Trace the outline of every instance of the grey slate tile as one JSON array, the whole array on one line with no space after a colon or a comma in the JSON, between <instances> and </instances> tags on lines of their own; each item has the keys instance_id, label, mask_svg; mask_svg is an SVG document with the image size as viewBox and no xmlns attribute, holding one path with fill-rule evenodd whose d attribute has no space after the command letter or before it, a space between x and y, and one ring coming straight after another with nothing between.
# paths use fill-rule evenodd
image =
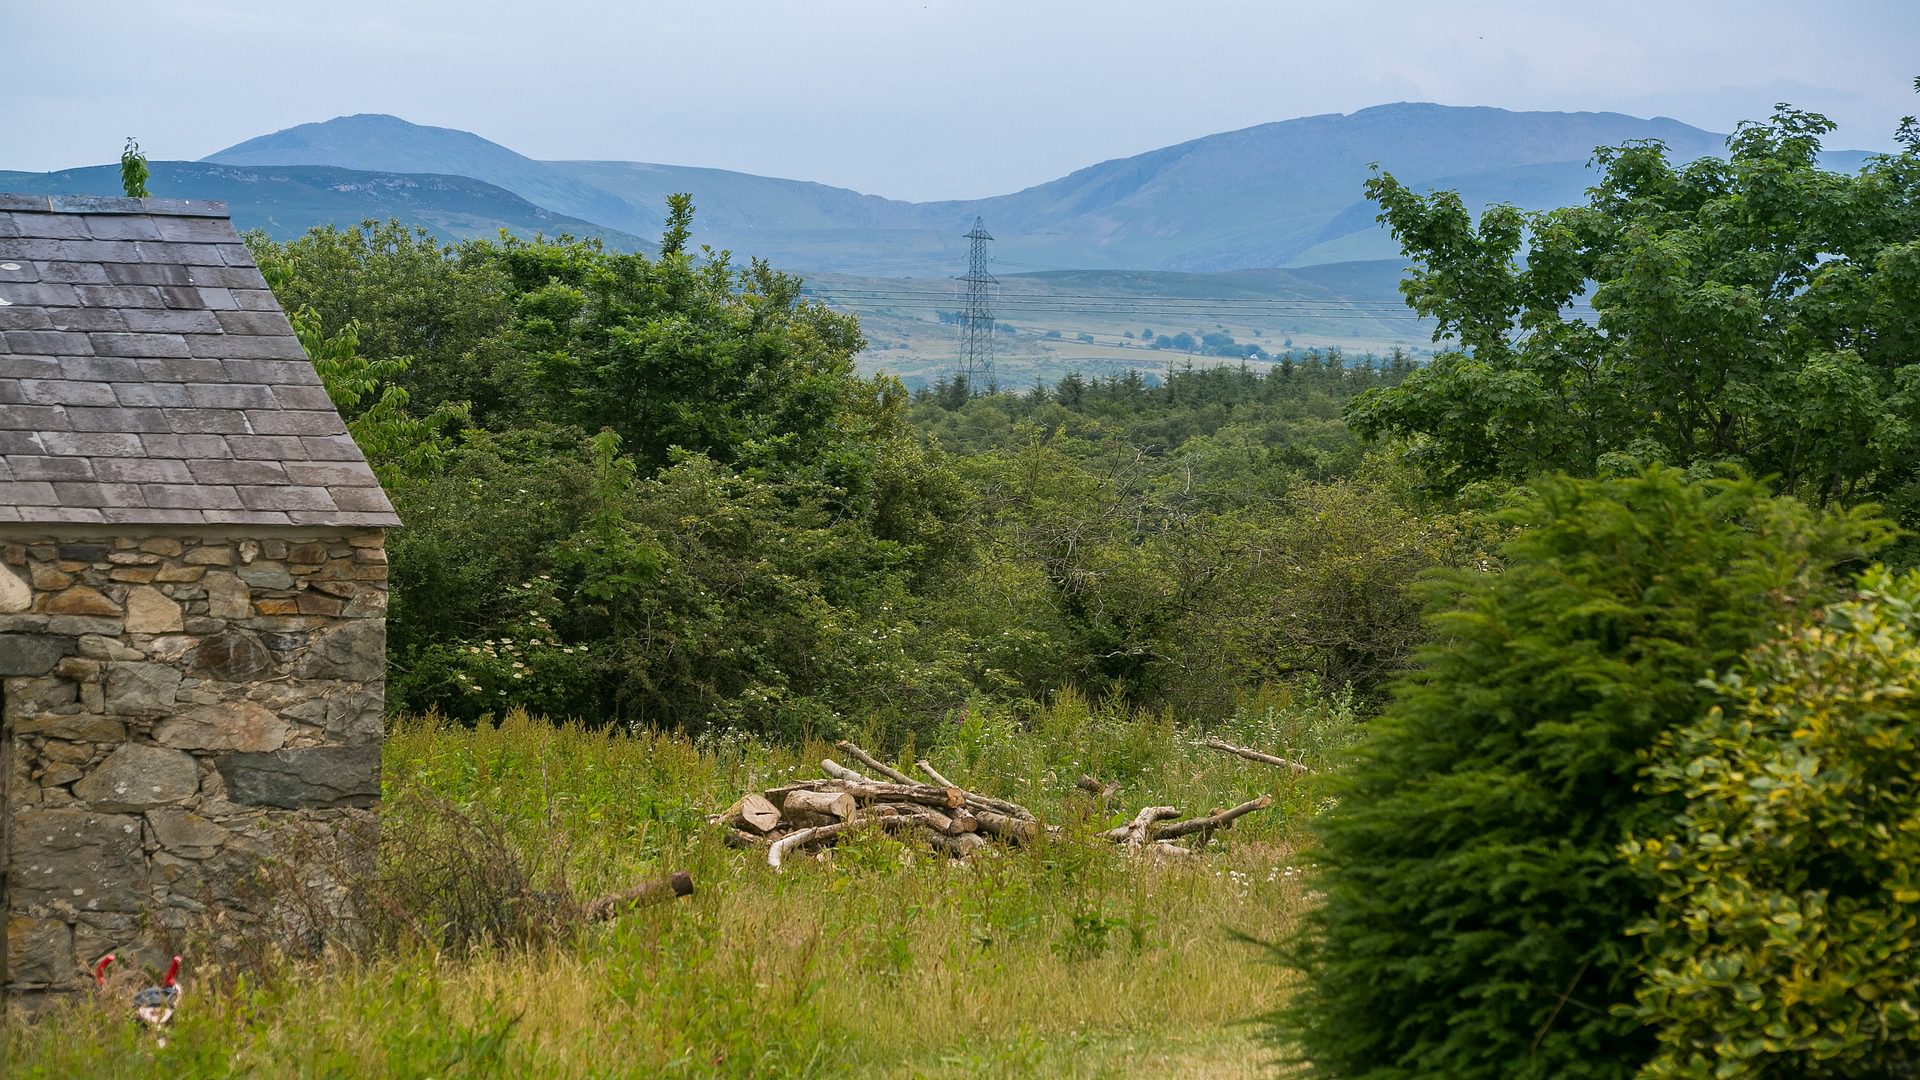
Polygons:
<instances>
[{"instance_id":1,"label":"grey slate tile","mask_svg":"<svg viewBox=\"0 0 1920 1080\"><path fill-rule=\"evenodd\" d=\"M346 429L338 413L331 410L284 410L270 411L249 409L245 414L252 433L264 435L327 436L345 434Z\"/></svg>"},{"instance_id":2,"label":"grey slate tile","mask_svg":"<svg viewBox=\"0 0 1920 1080\"><path fill-rule=\"evenodd\" d=\"M404 523L392 512L378 513L337 510L330 512L288 512L293 525L332 525L382 528L399 527Z\"/></svg>"},{"instance_id":3,"label":"grey slate tile","mask_svg":"<svg viewBox=\"0 0 1920 1080\"><path fill-rule=\"evenodd\" d=\"M298 386L276 385L271 387L273 396L282 409L301 409L320 410L333 408L331 400L324 388L318 385L304 385Z\"/></svg>"},{"instance_id":4,"label":"grey slate tile","mask_svg":"<svg viewBox=\"0 0 1920 1080\"><path fill-rule=\"evenodd\" d=\"M195 408L163 409L170 429L177 434L216 434L221 435L250 433L247 415L240 410L230 410Z\"/></svg>"},{"instance_id":5,"label":"grey slate tile","mask_svg":"<svg viewBox=\"0 0 1920 1080\"><path fill-rule=\"evenodd\" d=\"M186 339L180 334L148 333L94 333L90 335L95 353L100 355L128 357L183 358L189 355Z\"/></svg>"},{"instance_id":6,"label":"grey slate tile","mask_svg":"<svg viewBox=\"0 0 1920 1080\"><path fill-rule=\"evenodd\" d=\"M108 457L130 457L143 453L139 436L131 433L81 432L41 429L39 433L41 442L47 453L65 456Z\"/></svg>"},{"instance_id":7,"label":"grey slate tile","mask_svg":"<svg viewBox=\"0 0 1920 1080\"><path fill-rule=\"evenodd\" d=\"M225 437L225 443L232 456L237 459L274 460L285 462L303 461L309 457L307 445L301 438L292 436L230 435Z\"/></svg>"},{"instance_id":8,"label":"grey slate tile","mask_svg":"<svg viewBox=\"0 0 1920 1080\"><path fill-rule=\"evenodd\" d=\"M232 456L226 439L218 435L170 435L150 434L140 436L143 455L156 458L196 459L219 458Z\"/></svg>"},{"instance_id":9,"label":"grey slate tile","mask_svg":"<svg viewBox=\"0 0 1920 1080\"><path fill-rule=\"evenodd\" d=\"M85 286L77 287L73 285L43 280L36 283L0 283L0 298L15 306L33 305L45 307L77 307L81 302L77 289Z\"/></svg>"},{"instance_id":10,"label":"grey slate tile","mask_svg":"<svg viewBox=\"0 0 1920 1080\"><path fill-rule=\"evenodd\" d=\"M229 460L192 460L186 463L194 481L201 483L247 485L283 485L289 483L289 475L280 462L264 460Z\"/></svg>"},{"instance_id":11,"label":"grey slate tile","mask_svg":"<svg viewBox=\"0 0 1920 1080\"><path fill-rule=\"evenodd\" d=\"M118 507L108 506L100 510L106 522L114 524L174 524L195 525L208 523L204 512L199 510L168 509L145 507Z\"/></svg>"},{"instance_id":12,"label":"grey slate tile","mask_svg":"<svg viewBox=\"0 0 1920 1080\"><path fill-rule=\"evenodd\" d=\"M40 455L45 453L41 433L36 431L12 430L0 429L0 454L11 456L15 454L28 455Z\"/></svg>"},{"instance_id":13,"label":"grey slate tile","mask_svg":"<svg viewBox=\"0 0 1920 1080\"><path fill-rule=\"evenodd\" d=\"M153 286L133 285L82 285L71 286L77 297L76 303L83 303L87 306L96 307L125 308L133 307L154 308L166 306L161 302L160 295Z\"/></svg>"},{"instance_id":14,"label":"grey slate tile","mask_svg":"<svg viewBox=\"0 0 1920 1080\"><path fill-rule=\"evenodd\" d=\"M143 309L127 309L76 307L47 309L52 327L65 332L86 333L98 331L111 332L122 332L128 329L126 314L130 312L138 312Z\"/></svg>"},{"instance_id":15,"label":"grey slate tile","mask_svg":"<svg viewBox=\"0 0 1920 1080\"><path fill-rule=\"evenodd\" d=\"M27 513L22 515L22 519L35 522L93 524L105 524L106 520L101 510L96 508L48 506L41 507L36 506Z\"/></svg>"},{"instance_id":16,"label":"grey slate tile","mask_svg":"<svg viewBox=\"0 0 1920 1080\"><path fill-rule=\"evenodd\" d=\"M45 309L37 307L0 307L0 331L12 329L48 329L52 326ZM82 309L55 309L65 311Z\"/></svg>"},{"instance_id":17,"label":"grey slate tile","mask_svg":"<svg viewBox=\"0 0 1920 1080\"><path fill-rule=\"evenodd\" d=\"M237 232L229 221L215 218L156 217L154 221L163 240L208 243L235 242L238 238Z\"/></svg>"},{"instance_id":18,"label":"grey slate tile","mask_svg":"<svg viewBox=\"0 0 1920 1080\"><path fill-rule=\"evenodd\" d=\"M112 384L143 381L151 374L150 363L139 359L119 357L85 356L66 356L59 359L60 376L74 380L93 380Z\"/></svg>"},{"instance_id":19,"label":"grey slate tile","mask_svg":"<svg viewBox=\"0 0 1920 1080\"><path fill-rule=\"evenodd\" d=\"M0 482L0 504L23 506L58 506L60 501L52 485L43 481L16 481L12 482Z\"/></svg>"},{"instance_id":20,"label":"grey slate tile","mask_svg":"<svg viewBox=\"0 0 1920 1080\"><path fill-rule=\"evenodd\" d=\"M160 240L160 232L151 218L132 215L110 215L82 219L93 238L109 240Z\"/></svg>"},{"instance_id":21,"label":"grey slate tile","mask_svg":"<svg viewBox=\"0 0 1920 1080\"><path fill-rule=\"evenodd\" d=\"M56 378L62 376L62 367L59 358L45 356L11 355L0 353L0 378L18 378L39 377Z\"/></svg>"},{"instance_id":22,"label":"grey slate tile","mask_svg":"<svg viewBox=\"0 0 1920 1080\"><path fill-rule=\"evenodd\" d=\"M186 383L211 381L221 378L223 369L219 360L210 358L170 359L147 361L145 376L149 381Z\"/></svg>"},{"instance_id":23,"label":"grey slate tile","mask_svg":"<svg viewBox=\"0 0 1920 1080\"><path fill-rule=\"evenodd\" d=\"M57 406L0 404L0 429L36 431L43 432L67 430L68 424L64 411Z\"/></svg>"},{"instance_id":24,"label":"grey slate tile","mask_svg":"<svg viewBox=\"0 0 1920 1080\"><path fill-rule=\"evenodd\" d=\"M191 484L195 481L184 461L164 458L98 458L91 461L96 478L103 481L125 483Z\"/></svg>"},{"instance_id":25,"label":"grey slate tile","mask_svg":"<svg viewBox=\"0 0 1920 1080\"><path fill-rule=\"evenodd\" d=\"M91 355L95 350L88 335L55 331L10 330L4 334L8 351L18 354L63 355Z\"/></svg>"},{"instance_id":26,"label":"grey slate tile","mask_svg":"<svg viewBox=\"0 0 1920 1080\"><path fill-rule=\"evenodd\" d=\"M332 513L314 513L309 515L317 520L312 521L294 522L288 513L277 511L253 511L233 509L209 509L202 512L203 520L210 524L278 525L301 524L331 524ZM341 522L338 524L355 524L350 522Z\"/></svg>"},{"instance_id":27,"label":"grey slate tile","mask_svg":"<svg viewBox=\"0 0 1920 1080\"><path fill-rule=\"evenodd\" d=\"M192 284L190 270L186 266L164 263L103 263L103 268L109 282L118 285L185 286Z\"/></svg>"},{"instance_id":28,"label":"grey slate tile","mask_svg":"<svg viewBox=\"0 0 1920 1080\"><path fill-rule=\"evenodd\" d=\"M336 502L340 493L337 489L363 486L373 483L370 471L358 463L288 461L284 463L284 474L288 481L295 484L323 486L335 489ZM342 507L354 509L359 507Z\"/></svg>"},{"instance_id":29,"label":"grey slate tile","mask_svg":"<svg viewBox=\"0 0 1920 1080\"><path fill-rule=\"evenodd\" d=\"M201 310L151 309L128 309L123 313L126 328L137 332L196 333L220 332L222 326L213 312Z\"/></svg>"},{"instance_id":30,"label":"grey slate tile","mask_svg":"<svg viewBox=\"0 0 1920 1080\"><path fill-rule=\"evenodd\" d=\"M23 283L38 283L41 279L39 264L29 261L0 260L0 283L14 282Z\"/></svg>"},{"instance_id":31,"label":"grey slate tile","mask_svg":"<svg viewBox=\"0 0 1920 1080\"><path fill-rule=\"evenodd\" d=\"M285 384L309 386L320 386L320 380L310 361L304 358L296 360L262 360L228 359L222 361L228 381L237 382L252 382L276 385Z\"/></svg>"},{"instance_id":32,"label":"grey slate tile","mask_svg":"<svg viewBox=\"0 0 1920 1080\"><path fill-rule=\"evenodd\" d=\"M365 512L392 513L392 507L385 493L377 485L366 487L340 487L329 489L337 507L342 510Z\"/></svg>"},{"instance_id":33,"label":"grey slate tile","mask_svg":"<svg viewBox=\"0 0 1920 1080\"><path fill-rule=\"evenodd\" d=\"M151 264L157 263L190 267L223 267L227 265L217 246L210 243L188 243L164 241L160 242L142 242L138 246L142 261Z\"/></svg>"},{"instance_id":34,"label":"grey slate tile","mask_svg":"<svg viewBox=\"0 0 1920 1080\"><path fill-rule=\"evenodd\" d=\"M237 494L231 486L195 484L143 484L140 488L148 506L180 509L243 509Z\"/></svg>"},{"instance_id":35,"label":"grey slate tile","mask_svg":"<svg viewBox=\"0 0 1920 1080\"><path fill-rule=\"evenodd\" d=\"M333 510L338 507L325 487L281 485L241 486L235 487L245 508L254 510L305 511Z\"/></svg>"},{"instance_id":36,"label":"grey slate tile","mask_svg":"<svg viewBox=\"0 0 1920 1080\"><path fill-rule=\"evenodd\" d=\"M194 403L186 384L151 382L119 382L112 385L117 398L122 406L148 408L189 407Z\"/></svg>"},{"instance_id":37,"label":"grey slate tile","mask_svg":"<svg viewBox=\"0 0 1920 1080\"><path fill-rule=\"evenodd\" d=\"M61 481L52 483L59 504L70 507L144 506L144 499L139 485L115 484L105 484L89 482Z\"/></svg>"},{"instance_id":38,"label":"grey slate tile","mask_svg":"<svg viewBox=\"0 0 1920 1080\"><path fill-rule=\"evenodd\" d=\"M19 454L8 454L5 459L16 480L95 480L94 462L85 458L42 456Z\"/></svg>"},{"instance_id":39,"label":"grey slate tile","mask_svg":"<svg viewBox=\"0 0 1920 1080\"><path fill-rule=\"evenodd\" d=\"M0 216L12 227L6 235L15 237L61 239L85 239L89 235L86 220L63 214L12 212Z\"/></svg>"},{"instance_id":40,"label":"grey slate tile","mask_svg":"<svg viewBox=\"0 0 1920 1080\"><path fill-rule=\"evenodd\" d=\"M309 457L314 460L329 461L364 461L363 456L355 443L346 435L325 437L302 437L301 442Z\"/></svg>"},{"instance_id":41,"label":"grey slate tile","mask_svg":"<svg viewBox=\"0 0 1920 1080\"><path fill-rule=\"evenodd\" d=\"M289 335L293 333L289 320L280 311L219 311L216 316L221 327L229 334L272 335Z\"/></svg>"},{"instance_id":42,"label":"grey slate tile","mask_svg":"<svg viewBox=\"0 0 1920 1080\"><path fill-rule=\"evenodd\" d=\"M219 334L215 335L186 335L185 341L193 356L224 359L266 359L299 360L307 359L298 342L291 337L262 337Z\"/></svg>"},{"instance_id":43,"label":"grey slate tile","mask_svg":"<svg viewBox=\"0 0 1920 1080\"><path fill-rule=\"evenodd\" d=\"M51 283L60 282L74 284L107 284L107 277L104 267L97 263L57 261L37 261L33 264L38 268L40 281Z\"/></svg>"},{"instance_id":44,"label":"grey slate tile","mask_svg":"<svg viewBox=\"0 0 1920 1080\"><path fill-rule=\"evenodd\" d=\"M53 380L21 379L16 382L23 403L43 405L71 405L116 406L119 401L107 383L64 379Z\"/></svg>"},{"instance_id":45,"label":"grey slate tile","mask_svg":"<svg viewBox=\"0 0 1920 1080\"><path fill-rule=\"evenodd\" d=\"M65 409L73 431L112 431L136 433L162 433L170 430L162 409L158 408L87 407L69 406Z\"/></svg>"},{"instance_id":46,"label":"grey slate tile","mask_svg":"<svg viewBox=\"0 0 1920 1080\"><path fill-rule=\"evenodd\" d=\"M261 285L250 288L238 287L229 291L237 307L244 310L278 310L278 305L272 293L264 288L264 281Z\"/></svg>"},{"instance_id":47,"label":"grey slate tile","mask_svg":"<svg viewBox=\"0 0 1920 1080\"><path fill-rule=\"evenodd\" d=\"M195 406L203 408L280 409L282 405L270 387L257 384L224 383L219 384L191 383L187 385Z\"/></svg>"},{"instance_id":48,"label":"grey slate tile","mask_svg":"<svg viewBox=\"0 0 1920 1080\"><path fill-rule=\"evenodd\" d=\"M45 195L0 193L0 210L10 211L51 212L50 196Z\"/></svg>"}]
</instances>

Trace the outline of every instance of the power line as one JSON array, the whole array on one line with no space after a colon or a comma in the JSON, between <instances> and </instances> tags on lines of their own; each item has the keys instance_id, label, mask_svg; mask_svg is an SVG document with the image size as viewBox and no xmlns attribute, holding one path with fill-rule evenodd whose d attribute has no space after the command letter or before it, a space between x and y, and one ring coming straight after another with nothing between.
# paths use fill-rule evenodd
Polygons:
<instances>
[{"instance_id":1,"label":"power line","mask_svg":"<svg viewBox=\"0 0 1920 1080\"><path fill-rule=\"evenodd\" d=\"M992 287L998 283L987 269L987 244L994 238L985 230L983 219L977 216L972 228L965 236L970 241L968 271L962 279L966 284L966 300L962 317L964 321L959 373L965 380L965 385L978 392L982 388L991 393L997 391L993 360L993 334Z\"/></svg>"}]
</instances>

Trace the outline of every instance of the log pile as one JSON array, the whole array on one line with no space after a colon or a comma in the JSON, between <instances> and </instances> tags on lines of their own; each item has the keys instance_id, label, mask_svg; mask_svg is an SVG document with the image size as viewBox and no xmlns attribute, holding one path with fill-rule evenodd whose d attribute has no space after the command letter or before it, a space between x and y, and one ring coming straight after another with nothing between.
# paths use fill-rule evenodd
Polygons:
<instances>
[{"instance_id":1,"label":"log pile","mask_svg":"<svg viewBox=\"0 0 1920 1080\"><path fill-rule=\"evenodd\" d=\"M768 864L778 870L796 853L818 851L853 831L875 827L899 838L916 840L954 858L965 858L993 845L1030 845L1051 832L1023 805L975 793L952 781L923 759L914 764L933 784L922 782L877 758L851 742L840 741L836 748L870 771L862 772L829 758L820 763L826 777L749 793L711 819L730 846L765 851ZM1146 807L1127 825L1100 835L1133 851L1185 856L1196 850L1173 843L1180 837L1196 837L1196 848L1247 813L1270 806L1270 795L1186 821L1170 821L1182 815L1175 807ZM1118 784L1102 785L1083 778L1105 805L1118 790Z\"/></svg>"}]
</instances>

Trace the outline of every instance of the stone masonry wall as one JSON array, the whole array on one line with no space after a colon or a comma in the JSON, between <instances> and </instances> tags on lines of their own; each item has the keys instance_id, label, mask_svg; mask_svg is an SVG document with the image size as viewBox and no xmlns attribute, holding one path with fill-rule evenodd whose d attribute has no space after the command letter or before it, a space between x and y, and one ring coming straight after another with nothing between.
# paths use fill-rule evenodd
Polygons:
<instances>
[{"instance_id":1,"label":"stone masonry wall","mask_svg":"<svg viewBox=\"0 0 1920 1080\"><path fill-rule=\"evenodd\" d=\"M110 950L137 964L152 962L212 916L244 922L258 915L243 886L290 826L310 832L369 826L377 799L382 722L387 568L381 532L365 531L271 539L227 539L201 532L88 539L0 540L0 672L4 679L5 726L0 729L0 786L7 812L0 837L7 925L0 984L15 994L84 986L87 966Z\"/></svg>"}]
</instances>

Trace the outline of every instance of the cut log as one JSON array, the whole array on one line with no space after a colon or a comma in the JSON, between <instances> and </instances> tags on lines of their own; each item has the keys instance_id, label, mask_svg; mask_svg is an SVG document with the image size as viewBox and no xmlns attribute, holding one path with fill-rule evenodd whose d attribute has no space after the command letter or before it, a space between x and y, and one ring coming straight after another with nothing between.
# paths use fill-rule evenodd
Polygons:
<instances>
[{"instance_id":1,"label":"cut log","mask_svg":"<svg viewBox=\"0 0 1920 1080\"><path fill-rule=\"evenodd\" d=\"M772 843L768 849L768 861L770 866L777 870L782 868L785 856L794 849L835 837L866 822L856 820L798 830Z\"/></svg>"},{"instance_id":2,"label":"cut log","mask_svg":"<svg viewBox=\"0 0 1920 1080\"><path fill-rule=\"evenodd\" d=\"M844 781L873 783L872 778L848 768L829 758L821 760L821 768L829 777Z\"/></svg>"},{"instance_id":3,"label":"cut log","mask_svg":"<svg viewBox=\"0 0 1920 1080\"><path fill-rule=\"evenodd\" d=\"M956 833L971 833L979 830L979 824L975 814L966 807L962 806L953 810L950 816Z\"/></svg>"},{"instance_id":4,"label":"cut log","mask_svg":"<svg viewBox=\"0 0 1920 1080\"><path fill-rule=\"evenodd\" d=\"M719 822L734 829L764 835L776 829L781 817L781 809L764 796L757 793L748 793L719 816Z\"/></svg>"},{"instance_id":5,"label":"cut log","mask_svg":"<svg viewBox=\"0 0 1920 1080\"><path fill-rule=\"evenodd\" d=\"M988 842L977 833L966 833L950 836L942 835L927 829L922 832L923 839L936 850L955 858L965 858L977 851L988 846Z\"/></svg>"},{"instance_id":6,"label":"cut log","mask_svg":"<svg viewBox=\"0 0 1920 1080\"><path fill-rule=\"evenodd\" d=\"M958 789L916 784L903 785L859 779L855 780L817 780L785 785L765 792L768 798L778 802L797 791L829 791L844 792L863 802L911 802L948 809L966 805L966 793Z\"/></svg>"},{"instance_id":7,"label":"cut log","mask_svg":"<svg viewBox=\"0 0 1920 1080\"><path fill-rule=\"evenodd\" d=\"M926 774L939 785L945 787L958 787L958 786L938 772L929 761L922 759L916 761L916 767Z\"/></svg>"},{"instance_id":8,"label":"cut log","mask_svg":"<svg viewBox=\"0 0 1920 1080\"><path fill-rule=\"evenodd\" d=\"M876 817L908 822L932 828L944 835L953 835L966 831L955 818L927 806L908 803L886 803L872 805L868 811Z\"/></svg>"},{"instance_id":9,"label":"cut log","mask_svg":"<svg viewBox=\"0 0 1920 1080\"><path fill-rule=\"evenodd\" d=\"M724 842L730 847L748 849L763 848L784 834L778 830L765 836L732 829L727 829L722 834Z\"/></svg>"},{"instance_id":10,"label":"cut log","mask_svg":"<svg viewBox=\"0 0 1920 1080\"><path fill-rule=\"evenodd\" d=\"M853 819L856 813L856 800L847 792L817 791L789 792L783 800L780 810L782 820L794 827L808 827L832 824Z\"/></svg>"},{"instance_id":11,"label":"cut log","mask_svg":"<svg viewBox=\"0 0 1920 1080\"><path fill-rule=\"evenodd\" d=\"M1155 840L1169 839L1224 827L1245 814L1268 807L1272 802L1272 795L1263 795L1258 798L1230 809L1204 817L1152 828L1151 834Z\"/></svg>"},{"instance_id":12,"label":"cut log","mask_svg":"<svg viewBox=\"0 0 1920 1080\"><path fill-rule=\"evenodd\" d=\"M878 759L860 747L847 740L841 740L834 745L841 750L876 772L897 783L912 784L916 782L913 778ZM949 783L941 786L954 786Z\"/></svg>"},{"instance_id":13,"label":"cut log","mask_svg":"<svg viewBox=\"0 0 1920 1080\"><path fill-rule=\"evenodd\" d=\"M1119 843L1135 845L1145 842L1148 831L1156 821L1179 816L1180 812L1175 806L1149 806L1140 810L1128 825L1113 829L1103 834L1103 838Z\"/></svg>"},{"instance_id":14,"label":"cut log","mask_svg":"<svg viewBox=\"0 0 1920 1080\"><path fill-rule=\"evenodd\" d=\"M1248 748L1232 745L1216 738L1211 738L1200 744L1206 747L1241 757L1245 759L1292 770L1297 773L1310 773L1311 769L1302 763Z\"/></svg>"},{"instance_id":15,"label":"cut log","mask_svg":"<svg viewBox=\"0 0 1920 1080\"><path fill-rule=\"evenodd\" d=\"M1037 821L1020 818L984 809L973 811L978 831L1000 837L1009 841L1022 844L1031 843L1040 834L1040 827Z\"/></svg>"},{"instance_id":16,"label":"cut log","mask_svg":"<svg viewBox=\"0 0 1920 1080\"><path fill-rule=\"evenodd\" d=\"M1102 782L1087 774L1082 774L1076 783L1076 787L1099 799L1103 807L1107 806L1122 787L1118 781Z\"/></svg>"},{"instance_id":17,"label":"cut log","mask_svg":"<svg viewBox=\"0 0 1920 1080\"><path fill-rule=\"evenodd\" d=\"M1142 851L1149 852L1157 856L1185 858L1193 857L1197 853L1191 849L1163 840L1157 840L1151 844L1144 847Z\"/></svg>"},{"instance_id":18,"label":"cut log","mask_svg":"<svg viewBox=\"0 0 1920 1080\"><path fill-rule=\"evenodd\" d=\"M634 888L618 893L600 897L588 903L582 911L586 919L596 921L608 919L635 907L655 904L690 895L695 891L690 872L678 871L664 878L646 882Z\"/></svg>"}]
</instances>

